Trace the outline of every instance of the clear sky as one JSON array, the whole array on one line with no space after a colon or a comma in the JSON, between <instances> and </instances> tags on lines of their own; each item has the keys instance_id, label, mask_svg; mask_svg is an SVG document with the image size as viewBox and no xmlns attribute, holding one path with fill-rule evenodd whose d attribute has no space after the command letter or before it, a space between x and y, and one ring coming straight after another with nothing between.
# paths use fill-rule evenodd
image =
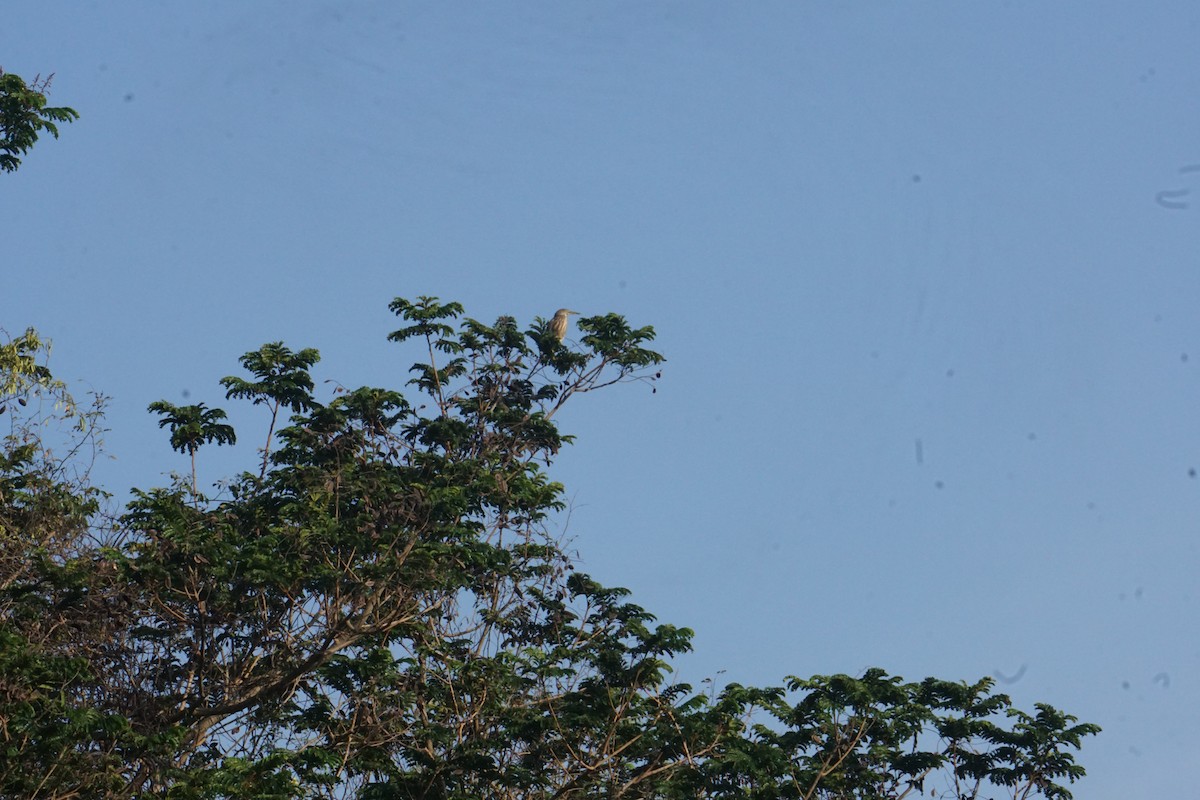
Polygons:
<instances>
[{"instance_id":1,"label":"clear sky","mask_svg":"<svg viewBox=\"0 0 1200 800\"><path fill-rule=\"evenodd\" d=\"M579 440L552 469L574 503L568 526L585 568L604 583L627 586L660 620L696 628L696 652L678 662L681 676L774 685L790 674L856 673L873 664L912 679L997 677L1021 707L1043 700L1106 729L1085 747L1079 798L1184 797L1196 790L1200 684L1200 308L1200 6L1192 2L506 2L49 2L9 4L0 31L0 67L27 77L56 72L50 99L83 114L57 141L41 140L18 173L0 176L0 325L15 334L31 324L55 341L55 370L112 395L110 453L98 475L118 493L186 467L144 408L154 399L226 405L217 379L238 372L237 356L270 340L322 351L317 380L399 385L415 356L383 339L398 324L385 307L394 296L434 295L463 302L470 317L550 315L560 305L655 326L667 364L656 394L636 384L577 399L560 420ZM201 475L212 480L253 458L210 450ZM264 422L253 409L233 414L244 433Z\"/></svg>"}]
</instances>

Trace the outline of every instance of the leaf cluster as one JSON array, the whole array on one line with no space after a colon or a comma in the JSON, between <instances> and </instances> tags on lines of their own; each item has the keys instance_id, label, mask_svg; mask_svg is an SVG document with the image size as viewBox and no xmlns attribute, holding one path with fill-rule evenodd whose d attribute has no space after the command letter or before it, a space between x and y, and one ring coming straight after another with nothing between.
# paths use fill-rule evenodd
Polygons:
<instances>
[{"instance_id":1,"label":"leaf cluster","mask_svg":"<svg viewBox=\"0 0 1200 800\"><path fill-rule=\"evenodd\" d=\"M972 684L930 678L911 684L873 667L858 677L843 675L790 678L785 689L760 690L731 685L723 691L717 705L729 704L741 718L757 720L728 742L728 749L703 767L701 785L721 788L715 796L749 798L902 798L914 793L968 800L994 796L1071 798L1066 786L1085 775L1070 751L1080 748L1083 737L1097 733L1100 729L1040 703L1036 717L1014 708L1008 695L991 693L995 682L988 677Z\"/></svg>"},{"instance_id":2,"label":"leaf cluster","mask_svg":"<svg viewBox=\"0 0 1200 800\"><path fill-rule=\"evenodd\" d=\"M57 123L68 123L78 119L79 115L74 109L67 107L49 107L46 95L53 78L52 74L43 79L38 75L28 84L18 75L0 70L0 169L10 172L16 171L21 163L21 159L45 131L57 139L59 135Z\"/></svg>"}]
</instances>

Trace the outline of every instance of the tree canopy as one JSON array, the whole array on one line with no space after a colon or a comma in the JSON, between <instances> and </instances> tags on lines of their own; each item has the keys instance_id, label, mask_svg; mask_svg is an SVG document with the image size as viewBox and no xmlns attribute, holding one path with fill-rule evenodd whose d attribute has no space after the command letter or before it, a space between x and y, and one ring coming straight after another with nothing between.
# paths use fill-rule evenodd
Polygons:
<instances>
[{"instance_id":1,"label":"tree canopy","mask_svg":"<svg viewBox=\"0 0 1200 800\"><path fill-rule=\"evenodd\" d=\"M53 78L53 74L43 78L37 76L28 84L18 75L0 70L0 169L10 172L18 170L22 158L38 139L41 133L47 132L57 139L59 134L57 123L72 122L80 116L74 109L67 107L50 107L46 97Z\"/></svg>"},{"instance_id":2,"label":"tree canopy","mask_svg":"<svg viewBox=\"0 0 1200 800\"><path fill-rule=\"evenodd\" d=\"M0 346L0 388L10 427L0 459L0 796L50 798L730 798L1071 797L1067 787L1084 774L1073 753L1096 728L1045 704L1023 712L985 680L906 682L877 668L856 676L791 677L777 687L713 686L702 692L675 680L671 658L690 649L691 630L658 622L622 589L603 586L577 570L554 529L564 490L548 473L560 448L572 442L554 419L567 401L605 386L658 380L663 357L649 348L655 333L613 314L580 318L578 343L560 342L542 318L523 328L506 315L489 324L465 316L461 305L423 297L390 303L400 325L388 338L418 355L402 388L341 386L316 394L319 352L271 342L240 358L246 374L222 379L226 399L262 407L263 426L252 466L207 488L198 484L195 462L207 446L236 440L222 408L153 403L173 448L188 457L189 471L166 486L139 490L124 507L108 513L85 468L101 427L102 403L77 404L45 366L46 345L31 331Z\"/></svg>"}]
</instances>

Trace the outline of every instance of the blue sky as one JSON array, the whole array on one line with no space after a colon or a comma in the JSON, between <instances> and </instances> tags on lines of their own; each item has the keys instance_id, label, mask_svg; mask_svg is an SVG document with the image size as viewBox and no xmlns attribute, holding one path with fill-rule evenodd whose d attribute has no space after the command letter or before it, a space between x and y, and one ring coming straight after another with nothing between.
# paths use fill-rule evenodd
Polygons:
<instances>
[{"instance_id":1,"label":"blue sky","mask_svg":"<svg viewBox=\"0 0 1200 800\"><path fill-rule=\"evenodd\" d=\"M659 619L696 628L696 652L680 661L681 676L776 684L785 676L884 668L910 678L1019 677L1000 686L1025 707L1044 700L1106 729L1086 746L1080 798L1182 797L1194 786L1195 708L1200 707L1200 594L1197 587L1200 444L1200 7L1185 2L935 3L401 3L397 2L37 3L5 10L0 66L28 77L55 71L51 100L82 112L58 141L44 140L0 187L8 246L0 258L0 324L12 334L31 324L55 340L55 370L113 396L103 480L119 492L185 467L144 409L153 399L225 405L217 379L237 371L236 357L268 340L321 350L318 379L398 385L414 356L386 342L391 297L427 294L460 301L474 318L547 316L560 305L655 326L668 364L656 395L636 384L578 399L560 419L578 439L553 468L574 504L567 525L586 569L606 583L628 586ZM201 477L217 478L253 453L211 453ZM240 408L233 414L246 440L263 420Z\"/></svg>"}]
</instances>

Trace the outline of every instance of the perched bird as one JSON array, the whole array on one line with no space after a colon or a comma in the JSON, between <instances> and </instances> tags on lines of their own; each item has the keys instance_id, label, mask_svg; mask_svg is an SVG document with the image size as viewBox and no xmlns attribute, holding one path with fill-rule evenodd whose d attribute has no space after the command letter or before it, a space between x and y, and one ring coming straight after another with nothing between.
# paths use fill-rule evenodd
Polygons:
<instances>
[{"instance_id":1,"label":"perched bird","mask_svg":"<svg viewBox=\"0 0 1200 800\"><path fill-rule=\"evenodd\" d=\"M567 332L569 321L569 316L579 314L579 312L563 308L555 312L549 326L551 332L561 342L565 337Z\"/></svg>"}]
</instances>

